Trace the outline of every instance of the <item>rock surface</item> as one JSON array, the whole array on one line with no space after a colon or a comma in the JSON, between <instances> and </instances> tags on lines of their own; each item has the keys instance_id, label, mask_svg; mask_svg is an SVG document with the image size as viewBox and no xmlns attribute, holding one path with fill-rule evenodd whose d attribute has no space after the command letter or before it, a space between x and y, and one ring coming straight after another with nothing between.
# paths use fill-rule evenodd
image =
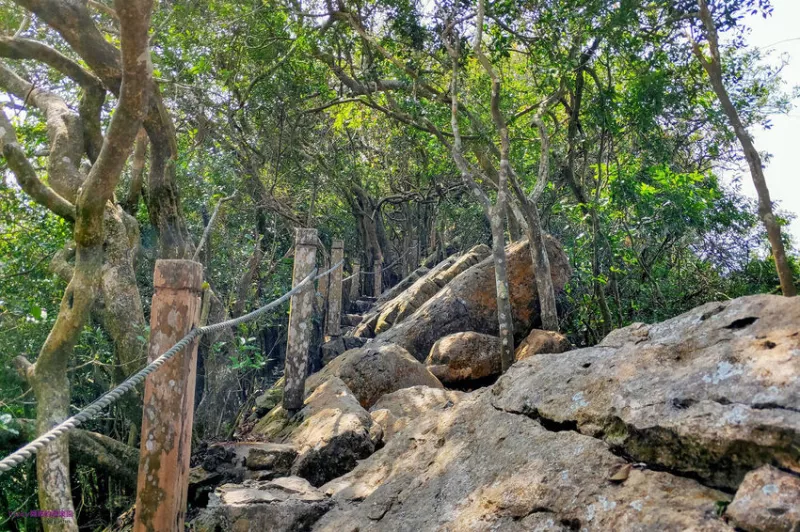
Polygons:
<instances>
[{"instance_id":1,"label":"rock surface","mask_svg":"<svg viewBox=\"0 0 800 532\"><path fill-rule=\"evenodd\" d=\"M415 308L434 295L441 287L430 281L436 274L450 267L455 261L456 257L447 257L415 281L403 293L397 294L391 299L385 300L378 306L365 315L362 321L353 332L354 336L359 337L371 338L375 336L375 330L378 322L382 315L386 314L382 321L394 320L395 316L403 309L417 301Z\"/></svg>"},{"instance_id":2,"label":"rock surface","mask_svg":"<svg viewBox=\"0 0 800 532\"><path fill-rule=\"evenodd\" d=\"M748 471L769 463L800 473L800 298L760 295L704 305L680 316L655 325L636 324L613 332L597 347L572 351L567 355L538 355L515 364L492 388L493 404L502 411L525 414L556 428L571 428L602 439L634 460L700 478L710 485L735 489Z\"/></svg>"},{"instance_id":3,"label":"rock surface","mask_svg":"<svg viewBox=\"0 0 800 532\"><path fill-rule=\"evenodd\" d=\"M265 479L288 475L292 465L298 454L297 450L294 446L286 444L263 442L225 442L212 445L212 449L221 448L229 453L225 465L246 469L243 478L249 478L248 473L255 471L259 471L258 478ZM213 470L221 469L218 467Z\"/></svg>"},{"instance_id":4,"label":"rock surface","mask_svg":"<svg viewBox=\"0 0 800 532\"><path fill-rule=\"evenodd\" d=\"M419 279L431 270L425 266L421 266L402 279L399 283L382 293L376 300L376 306L379 306L390 301L399 295Z\"/></svg>"},{"instance_id":5,"label":"rock surface","mask_svg":"<svg viewBox=\"0 0 800 532\"><path fill-rule=\"evenodd\" d=\"M403 388L419 385L441 388L442 384L431 373L425 366L413 358L402 347L392 344L385 344L378 341L373 341L362 348L349 351L334 359L319 372L309 377L306 387L308 393L333 377L341 379L357 398L364 408L370 408L381 396Z\"/></svg>"},{"instance_id":6,"label":"rock surface","mask_svg":"<svg viewBox=\"0 0 800 532\"><path fill-rule=\"evenodd\" d=\"M500 356L501 346L500 339L495 336L468 331L451 334L436 341L425 361L427 367L443 384L452 386L468 381L472 381L499 376L502 370Z\"/></svg>"},{"instance_id":7,"label":"rock surface","mask_svg":"<svg viewBox=\"0 0 800 532\"><path fill-rule=\"evenodd\" d=\"M754 532L800 532L800 476L790 474L767 465L747 474L737 492L733 501L726 510L726 515L734 525L742 529Z\"/></svg>"},{"instance_id":8,"label":"rock surface","mask_svg":"<svg viewBox=\"0 0 800 532\"><path fill-rule=\"evenodd\" d=\"M380 425L382 429L382 439L384 443L397 433L405 428L408 424L427 412L434 409L446 409L451 407L462 400L467 395L462 392L447 390L425 386L408 387L383 396L370 410L374 424Z\"/></svg>"},{"instance_id":9,"label":"rock surface","mask_svg":"<svg viewBox=\"0 0 800 532\"><path fill-rule=\"evenodd\" d=\"M329 363L338 356L351 349L355 349L363 346L367 340L363 338L348 336L340 336L321 345L321 358L323 366Z\"/></svg>"},{"instance_id":10,"label":"rock surface","mask_svg":"<svg viewBox=\"0 0 800 532\"><path fill-rule=\"evenodd\" d=\"M572 348L571 344L565 336L557 332L537 329L533 329L523 341L518 346L515 351L515 361L523 360L532 356L540 354L562 353L568 351Z\"/></svg>"},{"instance_id":11,"label":"rock surface","mask_svg":"<svg viewBox=\"0 0 800 532\"><path fill-rule=\"evenodd\" d=\"M457 276L479 262L488 257L491 251L488 246L482 244L474 247L460 257L449 259L414 283L411 287L386 306L381 312L374 329L376 334L387 331L394 325L401 322L413 313ZM452 263L448 264L451 259Z\"/></svg>"},{"instance_id":12,"label":"rock surface","mask_svg":"<svg viewBox=\"0 0 800 532\"><path fill-rule=\"evenodd\" d=\"M315 389L305 401L305 407L293 418L289 419L281 406L276 407L253 428L251 436L288 443L296 448L298 454L291 467L292 474L305 478L317 486L354 468L358 460L365 458L374 452L374 444L370 436L372 418L359 404L356 398L339 378L332 377Z\"/></svg>"},{"instance_id":13,"label":"rock surface","mask_svg":"<svg viewBox=\"0 0 800 532\"><path fill-rule=\"evenodd\" d=\"M384 341L399 344L420 361L425 359L436 340L454 332L472 331L496 335L498 331L496 296L493 261L489 257L460 274L409 316L378 337ZM507 265L515 333L518 339L528 332L538 318L536 288L529 249L526 240L507 247ZM550 261L554 288L558 292L562 290L571 273L566 255L557 241L548 236L546 240L546 247Z\"/></svg>"},{"instance_id":14,"label":"rock surface","mask_svg":"<svg viewBox=\"0 0 800 532\"><path fill-rule=\"evenodd\" d=\"M641 530L656 531L675 530L732 531L715 513L716 501L728 501L728 496L691 480L661 472L632 470L622 483L608 480L608 472L625 463L600 440L571 431L551 432L529 417L497 411L486 392L474 392L470 398L446 410L428 412L391 439L386 446L348 474L321 487L338 505L315 524L313 530L344 532L390 531L589 530L608 531Z\"/></svg>"},{"instance_id":15,"label":"rock surface","mask_svg":"<svg viewBox=\"0 0 800 532\"><path fill-rule=\"evenodd\" d=\"M704 306L656 325L636 324L610 333L600 345L563 354L539 354L519 361L490 388L467 394L442 390L440 382L398 345L385 343L386 337L420 319L421 313L455 286L469 271L455 279L417 312L362 348L344 353L309 381L307 404L349 405L329 408L347 413L323 416L306 426L302 425L320 410L310 409L302 424L280 419L280 406L258 423L263 434L271 433L301 450L292 472L303 454L299 433L310 443L318 427L327 434L352 415L357 421L350 431L370 453L379 441L385 446L367 457L351 451L345 475L331 479L318 490L331 499L323 516L307 529L338 532L401 531L579 530L672 531L796 530L800 465L800 298L753 296ZM416 386L411 377L427 375L435 387ZM316 455L313 471L325 467L331 456ZM720 516L736 492L736 499ZM361 406L372 406L368 415Z\"/></svg>"},{"instance_id":16,"label":"rock surface","mask_svg":"<svg viewBox=\"0 0 800 532\"><path fill-rule=\"evenodd\" d=\"M284 378L282 377L262 394L256 398L255 403L254 412L257 416L261 416L267 413L282 402L283 394Z\"/></svg>"},{"instance_id":17,"label":"rock surface","mask_svg":"<svg viewBox=\"0 0 800 532\"><path fill-rule=\"evenodd\" d=\"M269 531L274 532L295 532L301 530L308 530L333 504L329 499L303 479L296 477L286 477L268 481L247 481L242 484L226 484L217 489L211 496L208 506L194 522L195 529L199 532L216 532L220 530L243 532Z\"/></svg>"}]
</instances>

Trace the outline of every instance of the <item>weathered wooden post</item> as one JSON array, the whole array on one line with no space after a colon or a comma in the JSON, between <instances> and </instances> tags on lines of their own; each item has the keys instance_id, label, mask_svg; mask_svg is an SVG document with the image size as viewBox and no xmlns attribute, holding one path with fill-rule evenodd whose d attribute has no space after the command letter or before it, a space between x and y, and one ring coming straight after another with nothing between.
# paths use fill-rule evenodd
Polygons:
<instances>
[{"instance_id":1,"label":"weathered wooden post","mask_svg":"<svg viewBox=\"0 0 800 532\"><path fill-rule=\"evenodd\" d=\"M373 267L373 296L377 298L381 295L382 291L382 258L378 258L374 260Z\"/></svg>"},{"instance_id":2,"label":"weathered wooden post","mask_svg":"<svg viewBox=\"0 0 800 532\"><path fill-rule=\"evenodd\" d=\"M349 300L352 304L357 301L361 294L360 278L361 274L361 266L360 261L356 260L353 264L352 271L352 276L349 295Z\"/></svg>"},{"instance_id":3,"label":"weathered wooden post","mask_svg":"<svg viewBox=\"0 0 800 532\"><path fill-rule=\"evenodd\" d=\"M153 531L183 531L186 510L189 465L194 407L198 340L195 340L145 380L145 384L134 530L138 532ZM187 260L158 260L155 267L154 282L155 291L152 300L148 359L152 362L179 341L199 322L203 273L203 264Z\"/></svg>"},{"instance_id":4,"label":"weathered wooden post","mask_svg":"<svg viewBox=\"0 0 800 532\"><path fill-rule=\"evenodd\" d=\"M307 361L312 329L311 322L315 292L313 283L309 283L304 289L291 297L287 348L285 362L285 381L283 399L283 408L291 414L303 408ZM295 286L311 273L315 266L316 256L317 229L295 228L295 249L293 273L293 286Z\"/></svg>"},{"instance_id":5,"label":"weathered wooden post","mask_svg":"<svg viewBox=\"0 0 800 532\"><path fill-rule=\"evenodd\" d=\"M330 273L330 281L328 287L328 304L326 330L327 337L337 337L341 335L342 294L343 265L340 265ZM331 251L331 264L334 265L342 261L344 252L344 244L342 240L333 240Z\"/></svg>"}]
</instances>

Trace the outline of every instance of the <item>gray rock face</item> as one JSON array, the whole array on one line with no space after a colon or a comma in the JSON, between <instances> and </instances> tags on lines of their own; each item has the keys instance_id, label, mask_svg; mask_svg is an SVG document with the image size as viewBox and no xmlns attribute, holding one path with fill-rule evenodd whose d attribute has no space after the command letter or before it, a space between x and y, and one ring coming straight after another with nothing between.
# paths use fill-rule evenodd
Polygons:
<instances>
[{"instance_id":1,"label":"gray rock face","mask_svg":"<svg viewBox=\"0 0 800 532\"><path fill-rule=\"evenodd\" d=\"M500 410L527 415L553 427L568 428L602 439L634 460L700 478L710 485L735 489L749 471L767 463L800 472L800 299L761 295L701 306L683 315L655 325L636 324L613 332L597 347L573 351L566 355L539 355L515 364L492 388L492 403Z\"/></svg>"},{"instance_id":2,"label":"gray rock face","mask_svg":"<svg viewBox=\"0 0 800 532\"><path fill-rule=\"evenodd\" d=\"M347 336L340 336L325 343L320 347L321 351L321 357L323 366L327 364L338 356L351 349L355 349L361 347L366 343L367 339L363 338Z\"/></svg>"},{"instance_id":3,"label":"gray rock face","mask_svg":"<svg viewBox=\"0 0 800 532\"><path fill-rule=\"evenodd\" d=\"M401 293L394 293L391 299L385 299L375 308L365 315L353 333L355 337L373 338L376 333L375 329L379 320L384 314L383 323L392 322L401 311L406 312L413 303L415 309L438 291L442 287L431 281L434 276L450 267L455 261L455 257L448 257L423 274Z\"/></svg>"},{"instance_id":4,"label":"gray rock face","mask_svg":"<svg viewBox=\"0 0 800 532\"><path fill-rule=\"evenodd\" d=\"M433 409L446 409L451 407L462 400L467 395L462 392L447 390L425 386L408 387L383 396L370 410L374 425L378 424L382 429L382 441L386 442L397 433L403 429L420 416Z\"/></svg>"},{"instance_id":5,"label":"gray rock face","mask_svg":"<svg viewBox=\"0 0 800 532\"><path fill-rule=\"evenodd\" d=\"M258 477L262 479L272 478L280 476L287 476L298 453L293 445L264 442L226 442L213 445L212 448L223 448L230 454L226 465L245 470L243 478L250 478L251 471L258 471Z\"/></svg>"},{"instance_id":6,"label":"gray rock face","mask_svg":"<svg viewBox=\"0 0 800 532\"><path fill-rule=\"evenodd\" d=\"M550 431L531 418L498 410L492 405L489 393L476 392L450 409L429 411L388 441L387 445L348 474L321 487L338 505L315 524L313 530L342 532L393 531L517 531L528 530L667 531L674 530L733 531L715 513L716 501L727 501L730 497L691 480L661 472L632 469L624 481L611 481L609 473L626 464L600 440L571 431Z\"/></svg>"},{"instance_id":7,"label":"gray rock face","mask_svg":"<svg viewBox=\"0 0 800 532\"><path fill-rule=\"evenodd\" d=\"M291 468L299 452L292 445L269 443L254 446L250 451L245 461L245 467L251 471L267 472L274 477L288 475Z\"/></svg>"},{"instance_id":8,"label":"gray rock face","mask_svg":"<svg viewBox=\"0 0 800 532\"><path fill-rule=\"evenodd\" d=\"M800 532L800 476L787 473L770 466L765 466L747 474L733 501L727 508L726 515L734 525L742 529L754 532Z\"/></svg>"},{"instance_id":9,"label":"gray rock face","mask_svg":"<svg viewBox=\"0 0 800 532\"><path fill-rule=\"evenodd\" d=\"M290 444L297 449L297 456L291 467L292 474L305 478L317 486L354 468L358 460L365 458L374 452L374 444L370 436L372 418L359 404L356 398L339 378L332 377L316 388L305 401L305 407L293 418L288 418L281 406L275 408L253 428L252 437L259 437Z\"/></svg>"},{"instance_id":10,"label":"gray rock face","mask_svg":"<svg viewBox=\"0 0 800 532\"><path fill-rule=\"evenodd\" d=\"M495 336L468 331L452 334L439 339L434 344L425 362L431 372L445 385L453 385L500 375L501 369L500 353L501 349L500 339Z\"/></svg>"},{"instance_id":11,"label":"gray rock face","mask_svg":"<svg viewBox=\"0 0 800 532\"><path fill-rule=\"evenodd\" d=\"M306 401L318 405L300 420L281 420L279 406L256 427L298 448L293 474L304 451L333 448L325 436L343 427L361 443L341 439L352 459L335 474L327 469L321 492L335 502L310 529L331 532L584 530L591 531L669 531L798 530L800 465L800 298L754 296L704 306L656 325L637 324L612 332L600 345L563 354L539 354L516 363L493 387L468 394L447 392L431 374L435 387L415 386L421 365L396 344L384 344L382 338L416 319L424 308L363 348L347 352L309 380L309 390L316 390ZM335 454L310 454L313 465L302 471L305 477L335 461ZM351 449L372 449L379 440L386 446L367 457ZM371 416L362 409L363 404L372 405ZM735 491L737 497L720 517Z\"/></svg>"},{"instance_id":12,"label":"gray rock face","mask_svg":"<svg viewBox=\"0 0 800 532\"><path fill-rule=\"evenodd\" d=\"M482 244L474 247L460 257L447 259L438 267L421 278L382 310L375 326L375 333L379 334L388 330L394 325L401 322L413 313L457 276L479 262L488 257L491 251L488 246Z\"/></svg>"},{"instance_id":13,"label":"gray rock face","mask_svg":"<svg viewBox=\"0 0 800 532\"><path fill-rule=\"evenodd\" d=\"M467 269L456 277L401 322L396 321L392 328L380 335L377 339L400 345L418 360L425 360L436 340L452 333L468 331L497 335L498 331L496 296L493 262L490 257ZM517 339L522 339L538 317L536 287L529 249L526 240L507 247L507 265L514 326ZM550 262L554 289L558 292L563 289L571 273L566 255L557 241L548 236L546 240L546 248Z\"/></svg>"},{"instance_id":14,"label":"gray rock face","mask_svg":"<svg viewBox=\"0 0 800 532\"><path fill-rule=\"evenodd\" d=\"M212 494L208 506L194 522L197 532L215 532L219 530L242 532L295 532L309 529L334 503L303 479L296 477L285 477L269 481L246 481L242 484L227 484L220 487Z\"/></svg>"},{"instance_id":15,"label":"gray rock face","mask_svg":"<svg viewBox=\"0 0 800 532\"><path fill-rule=\"evenodd\" d=\"M384 292L376 298L376 305L379 306L392 300L412 285L419 279L430 271L428 267L422 266L412 272L398 283L394 286Z\"/></svg>"},{"instance_id":16,"label":"gray rock face","mask_svg":"<svg viewBox=\"0 0 800 532\"><path fill-rule=\"evenodd\" d=\"M413 358L402 347L392 344L385 344L376 340L359 349L351 350L334 359L319 372L311 376L307 381L307 391L313 390L332 377L340 378L352 392L364 408L370 408L381 396L403 388L419 385L441 388L442 384L430 372L425 366Z\"/></svg>"},{"instance_id":17,"label":"gray rock face","mask_svg":"<svg viewBox=\"0 0 800 532\"><path fill-rule=\"evenodd\" d=\"M355 327L359 325L363 319L363 316L356 314L344 314L342 317L342 326Z\"/></svg>"}]
</instances>

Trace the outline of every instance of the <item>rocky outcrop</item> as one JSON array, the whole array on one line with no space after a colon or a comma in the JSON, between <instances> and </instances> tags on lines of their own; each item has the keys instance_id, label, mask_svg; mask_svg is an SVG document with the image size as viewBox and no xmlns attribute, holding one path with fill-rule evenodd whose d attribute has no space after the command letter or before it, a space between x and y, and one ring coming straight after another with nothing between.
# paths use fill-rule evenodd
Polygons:
<instances>
[{"instance_id":1,"label":"rocky outcrop","mask_svg":"<svg viewBox=\"0 0 800 532\"><path fill-rule=\"evenodd\" d=\"M415 283L419 279L429 272L431 270L425 266L421 266L408 275L397 284L391 288L383 292L376 300L376 306L379 306L392 300Z\"/></svg>"},{"instance_id":2,"label":"rocky outcrop","mask_svg":"<svg viewBox=\"0 0 800 532\"><path fill-rule=\"evenodd\" d=\"M381 312L374 329L377 335L388 330L394 325L401 322L416 311L421 306L461 273L488 257L491 251L488 246L482 244L474 247L457 259L448 259L441 268L437 268L422 278L385 307ZM447 264L448 260L452 260L452 264Z\"/></svg>"},{"instance_id":3,"label":"rocky outcrop","mask_svg":"<svg viewBox=\"0 0 800 532\"><path fill-rule=\"evenodd\" d=\"M212 472L231 467L239 470L243 473L239 480L255 478L262 480L288 475L292 465L299 453L293 445L264 442L225 442L212 445L206 455L202 466ZM216 450L223 450L226 454L222 463L209 465L209 458L214 455Z\"/></svg>"},{"instance_id":4,"label":"rocky outcrop","mask_svg":"<svg viewBox=\"0 0 800 532\"><path fill-rule=\"evenodd\" d=\"M425 386L408 387L383 396L370 410L374 425L378 424L382 430L382 439L384 443L407 426L413 421L430 410L450 408L464 398L466 394L462 392L447 390Z\"/></svg>"},{"instance_id":5,"label":"rocky outcrop","mask_svg":"<svg viewBox=\"0 0 800 532\"><path fill-rule=\"evenodd\" d=\"M755 532L800 532L800 476L791 474L769 466L764 466L746 475L733 501L726 510L726 515L733 524L744 530Z\"/></svg>"},{"instance_id":6,"label":"rocky outcrop","mask_svg":"<svg viewBox=\"0 0 800 532\"><path fill-rule=\"evenodd\" d=\"M523 341L518 346L515 351L515 360L517 361L525 359L538 354L555 353L562 353L568 351L572 348L571 344L565 336L557 332L537 329L533 329Z\"/></svg>"},{"instance_id":7,"label":"rocky outcrop","mask_svg":"<svg viewBox=\"0 0 800 532\"><path fill-rule=\"evenodd\" d=\"M254 427L250 436L290 444L297 449L297 456L291 467L292 474L305 478L317 486L352 469L358 461L373 453L375 446L370 435L372 420L370 416L359 404L357 399L340 379L332 376L314 390L305 401L305 407L295 416L290 418L281 406L277 406Z\"/></svg>"},{"instance_id":8,"label":"rocky outcrop","mask_svg":"<svg viewBox=\"0 0 800 532\"><path fill-rule=\"evenodd\" d=\"M425 359L436 340L454 332L472 331L496 335L498 331L496 296L493 261L489 257L460 274L409 316L379 336L382 341L399 344L420 361ZM529 249L526 240L509 246L507 250L507 265L514 325L517 338L522 339L538 318L538 302ZM550 261L554 289L558 292L562 290L571 273L566 255L557 241L548 235L546 239L546 247Z\"/></svg>"},{"instance_id":9,"label":"rocky outcrop","mask_svg":"<svg viewBox=\"0 0 800 532\"><path fill-rule=\"evenodd\" d=\"M309 387L321 391L332 381L333 397L348 396L349 390L337 377L346 376L372 407L369 420L353 394L345 400L358 415L360 440L381 448L364 459L352 459L348 473L328 481L318 491L331 500L328 511L311 526L311 530L345 532L434 530L439 531L607 530L670 531L797 530L800 469L800 298L754 296L704 306L656 325L637 324L612 332L599 346L558 354L536 354L518 362L491 387L467 394L422 386L393 388L392 394L369 388L375 380L383 390L407 368L423 366L396 344L384 344L384 337L417 317L417 313L366 346L336 358ZM294 435L304 429L310 442L313 426L283 425L276 431L298 448ZM327 431L332 424L322 417L320 427ZM321 458L315 467L326 467Z\"/></svg>"},{"instance_id":10,"label":"rocky outcrop","mask_svg":"<svg viewBox=\"0 0 800 532\"><path fill-rule=\"evenodd\" d=\"M319 372L308 378L306 388L308 393L333 377L337 377L342 380L364 408L370 408L381 396L400 389L418 385L422 385L441 388L442 384L430 372L425 366L413 358L402 347L392 344L385 344L378 341L373 341L362 348L349 351L336 358Z\"/></svg>"},{"instance_id":11,"label":"rocky outcrop","mask_svg":"<svg viewBox=\"0 0 800 532\"><path fill-rule=\"evenodd\" d=\"M360 324L355 328L353 335L357 337L371 338L375 336L377 323L385 313L384 321L393 320L400 311L412 304L416 304L415 308L434 295L441 287L431 281L434 276L450 267L455 261L456 257L448 257L436 265L418 279L409 287L401 293L396 295L392 299L386 300L366 314Z\"/></svg>"},{"instance_id":12,"label":"rocky outcrop","mask_svg":"<svg viewBox=\"0 0 800 532\"><path fill-rule=\"evenodd\" d=\"M286 477L268 481L247 481L242 484L226 484L220 487L212 494L208 505L193 522L194 530L201 532L216 532L221 530L243 532L253 531L292 532L309 529L333 504L328 498L302 478L294 477Z\"/></svg>"},{"instance_id":13,"label":"rocky outcrop","mask_svg":"<svg viewBox=\"0 0 800 532\"><path fill-rule=\"evenodd\" d=\"M356 314L343 314L341 322L343 327L355 327L359 325L363 320L363 316Z\"/></svg>"},{"instance_id":14,"label":"rocky outcrop","mask_svg":"<svg viewBox=\"0 0 800 532\"><path fill-rule=\"evenodd\" d=\"M257 418L264 415L282 402L283 394L284 378L282 377L270 387L255 399L254 413Z\"/></svg>"},{"instance_id":15,"label":"rocky outcrop","mask_svg":"<svg viewBox=\"0 0 800 532\"><path fill-rule=\"evenodd\" d=\"M326 365L335 358L347 351L351 349L355 349L363 346L367 340L363 338L348 336L339 336L325 343L320 347L322 364Z\"/></svg>"},{"instance_id":16,"label":"rocky outcrop","mask_svg":"<svg viewBox=\"0 0 800 532\"><path fill-rule=\"evenodd\" d=\"M499 410L527 415L555 428L569 428L604 440L613 448L637 461L697 478L710 485L734 490L749 471L768 463L800 472L800 299L763 295L740 298L734 301L708 304L656 325L636 324L613 332L597 347L572 351L567 355L539 355L515 364L492 388L492 402Z\"/></svg>"},{"instance_id":17,"label":"rocky outcrop","mask_svg":"<svg viewBox=\"0 0 800 532\"><path fill-rule=\"evenodd\" d=\"M500 339L495 336L468 331L448 335L436 341L425 361L427 367L442 383L448 386L457 386L469 382L499 376L501 372L500 352L501 348Z\"/></svg>"},{"instance_id":18,"label":"rocky outcrop","mask_svg":"<svg viewBox=\"0 0 800 532\"><path fill-rule=\"evenodd\" d=\"M487 392L477 392L450 409L430 411L389 440L385 447L346 475L321 487L338 505L315 524L314 530L343 532L394 531L485 531L570 530L733 531L714 513L718 501L729 501L729 496L692 480L662 472L632 469L620 480L619 469L628 465L624 459L612 453L603 441L571 431L551 431L532 418L496 410Z\"/></svg>"}]
</instances>

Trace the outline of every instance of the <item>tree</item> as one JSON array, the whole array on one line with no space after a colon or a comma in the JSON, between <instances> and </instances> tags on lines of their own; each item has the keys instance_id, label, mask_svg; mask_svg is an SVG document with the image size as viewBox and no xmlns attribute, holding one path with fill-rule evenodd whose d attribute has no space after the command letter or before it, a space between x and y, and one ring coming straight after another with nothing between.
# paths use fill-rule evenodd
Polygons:
<instances>
[{"instance_id":1,"label":"tree","mask_svg":"<svg viewBox=\"0 0 800 532\"><path fill-rule=\"evenodd\" d=\"M761 157L756 149L751 136L744 125L723 81L722 62L717 29L713 14L706 0L699 0L698 16L705 31L705 38L708 45L710 56L705 55L701 46L690 33L690 37L694 54L708 75L714 91L740 143L749 167L752 179L758 195L759 215L767 231L774 261L783 295L787 297L797 296L797 291L792 275L792 271L788 262L779 224L774 214L769 191L764 174Z\"/></svg>"},{"instance_id":2,"label":"tree","mask_svg":"<svg viewBox=\"0 0 800 532\"><path fill-rule=\"evenodd\" d=\"M34 364L22 358L18 359L20 370L30 382L37 399L37 431L42 434L69 415L70 395L66 369L74 346L99 292L105 240L104 218L115 187L146 112L151 86L148 34L152 3L146 0L116 3L116 12L120 22L121 82L118 102L112 119L101 144L86 143L97 152L87 154L93 163L87 173L82 175L78 166L86 150L81 122L57 95L32 86L3 65L0 86L25 101L31 101L48 120L51 153L50 180L61 185L62 195L39 179L33 166L17 143L14 129L4 113L0 113L0 129L3 133L3 154L24 190L42 204L60 216L74 221L75 263L71 280L64 294L57 319ZM40 507L45 510L72 510L67 438L62 438L47 445L36 457ZM45 520L45 530L77 530L76 519ZM67 66L78 66L68 61Z\"/></svg>"}]
</instances>

